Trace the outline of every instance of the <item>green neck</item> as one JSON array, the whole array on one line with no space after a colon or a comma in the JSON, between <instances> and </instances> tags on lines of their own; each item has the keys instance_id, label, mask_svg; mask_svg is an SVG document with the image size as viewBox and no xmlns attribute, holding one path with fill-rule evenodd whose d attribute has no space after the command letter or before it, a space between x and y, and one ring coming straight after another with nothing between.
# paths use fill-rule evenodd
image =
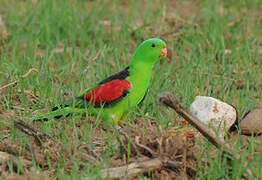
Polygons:
<instances>
[{"instance_id":1,"label":"green neck","mask_svg":"<svg viewBox=\"0 0 262 180\"><path fill-rule=\"evenodd\" d=\"M129 64L129 71L131 74L136 72L137 71L141 71L149 73L150 71L150 74L149 74L151 77L151 73L153 68L157 61L158 61L159 57L148 57L143 54L139 53L135 53L131 60Z\"/></svg>"},{"instance_id":2,"label":"green neck","mask_svg":"<svg viewBox=\"0 0 262 180\"><path fill-rule=\"evenodd\" d=\"M135 88L139 88L135 91L137 92L141 92L143 96L145 92L149 85L151 79L153 67L156 64L151 62L153 61L143 61L146 59L140 60L137 58L133 59L133 57L131 61L129 64L129 72L130 76L129 76L128 80L130 80L134 87Z\"/></svg>"}]
</instances>

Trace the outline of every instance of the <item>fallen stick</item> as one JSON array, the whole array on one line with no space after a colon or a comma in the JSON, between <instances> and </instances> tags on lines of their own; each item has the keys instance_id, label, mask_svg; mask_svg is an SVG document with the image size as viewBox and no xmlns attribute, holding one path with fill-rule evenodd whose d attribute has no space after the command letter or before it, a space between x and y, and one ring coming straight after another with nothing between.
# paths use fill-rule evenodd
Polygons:
<instances>
[{"instance_id":1,"label":"fallen stick","mask_svg":"<svg viewBox=\"0 0 262 180\"><path fill-rule=\"evenodd\" d=\"M54 139L50 136L46 134L44 134L37 130L31 127L27 124L24 122L20 120L16 121L14 121L14 127L18 129L28 135L34 137L35 140L38 146L40 146L40 148L45 149L45 151L54 162L57 162L61 148L61 144Z\"/></svg>"},{"instance_id":2,"label":"fallen stick","mask_svg":"<svg viewBox=\"0 0 262 180\"><path fill-rule=\"evenodd\" d=\"M101 175L102 179L119 179L127 177L130 179L137 176L142 173L142 174L145 173L159 169L160 169L163 167L178 169L182 167L183 164L181 162L166 160L162 160L159 158L154 158L149 160L141 162L135 162L128 165L106 169L104 169L101 171ZM90 179L87 176L86 180Z\"/></svg>"},{"instance_id":3,"label":"fallen stick","mask_svg":"<svg viewBox=\"0 0 262 180\"><path fill-rule=\"evenodd\" d=\"M31 127L27 124L24 122L20 120L16 121L14 121L14 127L28 135L34 137L35 140L39 146L42 146L43 141L44 137L44 135L40 132ZM51 140L51 137L50 138Z\"/></svg>"},{"instance_id":4,"label":"fallen stick","mask_svg":"<svg viewBox=\"0 0 262 180\"><path fill-rule=\"evenodd\" d=\"M20 80L15 80L15 81L5 85L1 87L0 86L0 91L11 86L17 85L19 81ZM33 68L32 67L29 71L22 76L23 79L27 77L27 76L33 72L33 71L38 73L39 71L37 69Z\"/></svg>"},{"instance_id":5,"label":"fallen stick","mask_svg":"<svg viewBox=\"0 0 262 180\"><path fill-rule=\"evenodd\" d=\"M213 145L222 150L223 154L226 154L230 156L226 156L230 163L233 159L240 161L240 155L233 152L233 148L232 150L228 145L229 144L225 144L224 139L218 136L216 136L215 132L210 129L206 124L202 123L199 119L195 117L182 106L177 99L170 94L168 93L163 93L159 95L158 102L164 105L173 109L181 116L193 126L197 129L198 129L201 134L209 140ZM250 169L247 169L247 174L242 174L242 178L248 179L249 176L253 177Z\"/></svg>"},{"instance_id":6,"label":"fallen stick","mask_svg":"<svg viewBox=\"0 0 262 180\"><path fill-rule=\"evenodd\" d=\"M174 98L171 94L167 93L164 93L159 95L159 99L158 100L160 103L173 109L181 116L192 125L197 129L199 130L201 134L205 137L214 145L218 148L222 148L222 147L231 154L233 154L232 150L224 141L221 137L217 136L216 136L215 132L211 130L208 126L199 120L195 117L189 112L179 103L177 99Z\"/></svg>"},{"instance_id":7,"label":"fallen stick","mask_svg":"<svg viewBox=\"0 0 262 180\"><path fill-rule=\"evenodd\" d=\"M131 178L138 175L138 174L160 169L164 164L165 163L158 158L154 158L147 161L142 162L138 162L132 163L131 164L120 167L111 168L102 170L101 173L101 177L104 179L108 178L113 179L119 179L123 177L126 177ZM87 179L89 179L88 177Z\"/></svg>"}]
</instances>

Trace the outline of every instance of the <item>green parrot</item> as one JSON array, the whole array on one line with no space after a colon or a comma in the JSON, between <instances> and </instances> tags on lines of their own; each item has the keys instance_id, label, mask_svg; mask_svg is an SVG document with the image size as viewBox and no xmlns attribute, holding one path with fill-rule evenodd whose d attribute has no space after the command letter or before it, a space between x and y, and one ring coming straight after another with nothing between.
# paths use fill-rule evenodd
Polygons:
<instances>
[{"instance_id":1,"label":"green parrot","mask_svg":"<svg viewBox=\"0 0 262 180\"><path fill-rule=\"evenodd\" d=\"M99 82L96 87L84 91L79 96L74 98L67 104L63 106L53 108L51 112L37 115L32 118L35 120L54 118L59 118L74 113L87 113L90 115L96 115L100 114L103 120L108 121L110 124L115 125L122 119L126 113L143 101L147 93L150 82L152 71L154 66L161 56L167 57L166 44L162 39L153 38L144 41L137 49L132 57L128 66L123 70Z\"/></svg>"}]
</instances>

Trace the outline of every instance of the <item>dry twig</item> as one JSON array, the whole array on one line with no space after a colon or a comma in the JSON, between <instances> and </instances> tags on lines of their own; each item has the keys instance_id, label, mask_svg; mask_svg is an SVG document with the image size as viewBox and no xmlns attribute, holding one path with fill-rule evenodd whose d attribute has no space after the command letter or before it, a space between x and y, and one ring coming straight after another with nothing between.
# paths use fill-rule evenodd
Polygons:
<instances>
[{"instance_id":1,"label":"dry twig","mask_svg":"<svg viewBox=\"0 0 262 180\"><path fill-rule=\"evenodd\" d=\"M54 162L57 162L61 148L61 144L55 140L51 137L46 134L43 134L40 132L31 127L24 122L20 120L18 121L14 121L14 125L16 128L30 136L34 137L35 140L40 147L46 150L46 152Z\"/></svg>"},{"instance_id":2,"label":"dry twig","mask_svg":"<svg viewBox=\"0 0 262 180\"><path fill-rule=\"evenodd\" d=\"M1 87L0 86L0 91L6 88L17 85L19 81L20 80L15 80L14 82L7 84ZM33 68L32 67L29 71L22 76L20 76L24 79L25 78L34 71L35 72L39 73L39 71L37 69Z\"/></svg>"},{"instance_id":3,"label":"dry twig","mask_svg":"<svg viewBox=\"0 0 262 180\"><path fill-rule=\"evenodd\" d=\"M153 151L153 150L146 146L140 143L139 142L139 136L136 136L135 139L136 145L141 148L147 151L151 154L152 157L156 157L157 155L157 153Z\"/></svg>"},{"instance_id":4,"label":"dry twig","mask_svg":"<svg viewBox=\"0 0 262 180\"><path fill-rule=\"evenodd\" d=\"M141 173L144 173L158 169L160 169L164 164L165 163L158 158L156 158L144 162L140 162L132 163L128 165L120 167L113 168L102 170L101 175L102 178L119 179L122 177L127 177L131 178L136 176ZM89 179L88 177L87 179Z\"/></svg>"},{"instance_id":5,"label":"dry twig","mask_svg":"<svg viewBox=\"0 0 262 180\"><path fill-rule=\"evenodd\" d=\"M239 154L235 154L231 148L226 144L222 138L216 136L216 134L212 130L208 128L208 126L203 123L195 117L182 106L177 99L174 98L171 94L167 93L163 93L159 95L159 97L158 102L173 109L181 116L197 129L198 129L201 134L205 137L215 146L223 151L223 154L227 154L229 156L226 156L229 162L230 163L232 159L240 160L240 156ZM242 174L242 178L248 179L249 176L253 177L250 169L247 169L247 175L246 173Z\"/></svg>"},{"instance_id":6,"label":"dry twig","mask_svg":"<svg viewBox=\"0 0 262 180\"><path fill-rule=\"evenodd\" d=\"M224 148L227 152L228 153L232 155L233 154L233 150L227 145L225 143L223 139L219 137L216 136L215 132L210 129L210 128L195 117L184 108L171 94L167 93L162 93L164 94L160 94L158 101L164 105L172 108L173 109L186 120L192 125L199 130L201 134L205 137L214 145L218 148L220 148L224 147Z\"/></svg>"}]
</instances>

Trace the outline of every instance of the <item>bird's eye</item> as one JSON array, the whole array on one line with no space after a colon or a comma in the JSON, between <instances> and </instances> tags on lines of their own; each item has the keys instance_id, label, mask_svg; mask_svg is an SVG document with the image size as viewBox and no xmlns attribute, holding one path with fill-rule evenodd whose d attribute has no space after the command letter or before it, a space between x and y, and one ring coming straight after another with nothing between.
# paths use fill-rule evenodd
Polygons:
<instances>
[{"instance_id":1,"label":"bird's eye","mask_svg":"<svg viewBox=\"0 0 262 180\"><path fill-rule=\"evenodd\" d=\"M151 46L152 46L153 48L157 46L153 43Z\"/></svg>"}]
</instances>

